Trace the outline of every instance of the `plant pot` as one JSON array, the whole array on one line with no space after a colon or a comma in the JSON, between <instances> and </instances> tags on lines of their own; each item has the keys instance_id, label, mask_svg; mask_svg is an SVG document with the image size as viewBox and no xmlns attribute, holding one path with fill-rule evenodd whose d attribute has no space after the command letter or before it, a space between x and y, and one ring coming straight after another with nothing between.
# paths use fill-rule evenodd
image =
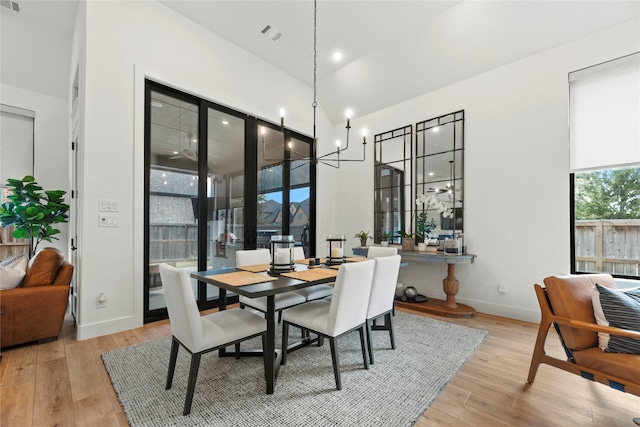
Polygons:
<instances>
[{"instance_id":1,"label":"plant pot","mask_svg":"<svg viewBox=\"0 0 640 427\"><path fill-rule=\"evenodd\" d=\"M382 247L387 247L389 244L389 242L387 241L381 241L380 244Z\"/></svg>"},{"instance_id":2,"label":"plant pot","mask_svg":"<svg viewBox=\"0 0 640 427\"><path fill-rule=\"evenodd\" d=\"M402 238L402 250L405 251L413 251L415 248L415 238Z\"/></svg>"},{"instance_id":3,"label":"plant pot","mask_svg":"<svg viewBox=\"0 0 640 427\"><path fill-rule=\"evenodd\" d=\"M427 244L423 242L419 242L418 245L418 251L426 251L427 249Z\"/></svg>"},{"instance_id":4,"label":"plant pot","mask_svg":"<svg viewBox=\"0 0 640 427\"><path fill-rule=\"evenodd\" d=\"M366 247L367 245L367 239L360 239L361 245L362 247Z\"/></svg>"}]
</instances>

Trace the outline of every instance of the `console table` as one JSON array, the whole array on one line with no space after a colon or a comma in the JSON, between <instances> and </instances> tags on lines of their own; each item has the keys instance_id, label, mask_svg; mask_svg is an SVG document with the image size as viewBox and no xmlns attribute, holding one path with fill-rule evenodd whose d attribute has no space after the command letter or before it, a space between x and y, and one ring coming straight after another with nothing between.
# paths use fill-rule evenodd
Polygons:
<instances>
[{"instance_id":1,"label":"console table","mask_svg":"<svg viewBox=\"0 0 640 427\"><path fill-rule=\"evenodd\" d=\"M455 296L458 292L459 288L459 282L455 275L455 268L456 264L469 264L474 262L477 256L473 254L449 254L441 252L425 251L403 251L398 248L398 254L401 255L403 262L421 262L446 264L448 274L443 280L443 288L446 295L446 299L442 300L431 298L424 302L410 302L396 301L396 305L403 307L440 315L451 317L461 317L466 318L470 317L475 313L475 309L467 305L459 304L455 301ZM361 247L352 248L354 255L366 256L369 247Z\"/></svg>"}]
</instances>

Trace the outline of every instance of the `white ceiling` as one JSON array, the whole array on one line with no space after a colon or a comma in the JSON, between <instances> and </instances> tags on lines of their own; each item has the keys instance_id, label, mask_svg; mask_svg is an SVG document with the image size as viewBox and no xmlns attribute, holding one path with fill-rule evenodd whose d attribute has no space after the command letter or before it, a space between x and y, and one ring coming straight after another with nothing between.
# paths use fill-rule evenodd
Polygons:
<instances>
[{"instance_id":1,"label":"white ceiling","mask_svg":"<svg viewBox=\"0 0 640 427\"><path fill-rule=\"evenodd\" d=\"M318 4L318 101L334 124L344 123L344 110L353 108L355 118L387 107L581 37L610 27L639 16L640 1L522 1L518 0L416 1L336 1L320 0ZM287 73L311 86L313 79L313 4L312 0L268 1L159 0L165 5ZM18 16L21 20L67 36L71 34L77 8L77 0L19 0L23 10ZM281 31L283 35L276 43L259 32L267 23ZM341 63L334 63L330 56L334 50L341 50L345 56ZM12 12L2 8L3 17Z\"/></svg>"},{"instance_id":2,"label":"white ceiling","mask_svg":"<svg viewBox=\"0 0 640 427\"><path fill-rule=\"evenodd\" d=\"M318 101L334 124L345 122L344 111L348 108L353 109L355 117L365 115L531 55L637 17L640 1L534 1L331 1L319 0L318 5L318 71ZM313 82L313 1L219 1L159 0L164 4L309 85ZM283 35L276 43L259 32L267 23L281 31ZM341 64L335 64L331 58L333 50L341 50L345 56Z\"/></svg>"}]
</instances>

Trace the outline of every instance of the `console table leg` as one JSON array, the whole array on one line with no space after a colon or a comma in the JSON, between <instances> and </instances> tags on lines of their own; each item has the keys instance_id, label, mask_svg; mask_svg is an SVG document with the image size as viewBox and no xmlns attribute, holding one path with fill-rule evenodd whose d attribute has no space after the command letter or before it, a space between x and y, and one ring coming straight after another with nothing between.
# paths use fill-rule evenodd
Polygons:
<instances>
[{"instance_id":1,"label":"console table leg","mask_svg":"<svg viewBox=\"0 0 640 427\"><path fill-rule=\"evenodd\" d=\"M452 309L459 308L455 301L455 296L458 292L459 288L459 282L455 276L455 264L447 264L448 269L448 273L447 277L443 281L443 288L446 295L446 300L444 303L444 307Z\"/></svg>"}]
</instances>

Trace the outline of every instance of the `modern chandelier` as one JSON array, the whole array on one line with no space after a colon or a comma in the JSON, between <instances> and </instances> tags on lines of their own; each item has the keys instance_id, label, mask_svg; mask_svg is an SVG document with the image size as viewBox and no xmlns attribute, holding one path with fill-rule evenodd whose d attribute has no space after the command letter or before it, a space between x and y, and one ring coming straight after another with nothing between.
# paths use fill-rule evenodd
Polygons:
<instances>
[{"instance_id":1,"label":"modern chandelier","mask_svg":"<svg viewBox=\"0 0 640 427\"><path fill-rule=\"evenodd\" d=\"M340 140L336 141L336 150L320 156L310 156L294 151L292 142L285 143L284 110L280 109L281 118L280 129L282 137L281 142L281 148L292 153L302 156L301 160L306 162L296 166L296 168L308 163L317 164L324 164L336 168L340 168L340 162L363 162L366 157L366 130L362 131L363 138L362 142L363 150L363 154L362 159L349 159L341 158L341 154L345 152L349 147L349 137L351 126L350 122L352 114L351 110L347 110L346 114L347 118L346 127L346 143L342 149ZM317 99L317 0L314 0L313 37L313 100L312 104L313 112L313 135L314 147L317 147L316 121ZM263 154L266 153L266 145L263 127L262 132ZM276 159L265 159L266 160L278 160Z\"/></svg>"}]
</instances>

